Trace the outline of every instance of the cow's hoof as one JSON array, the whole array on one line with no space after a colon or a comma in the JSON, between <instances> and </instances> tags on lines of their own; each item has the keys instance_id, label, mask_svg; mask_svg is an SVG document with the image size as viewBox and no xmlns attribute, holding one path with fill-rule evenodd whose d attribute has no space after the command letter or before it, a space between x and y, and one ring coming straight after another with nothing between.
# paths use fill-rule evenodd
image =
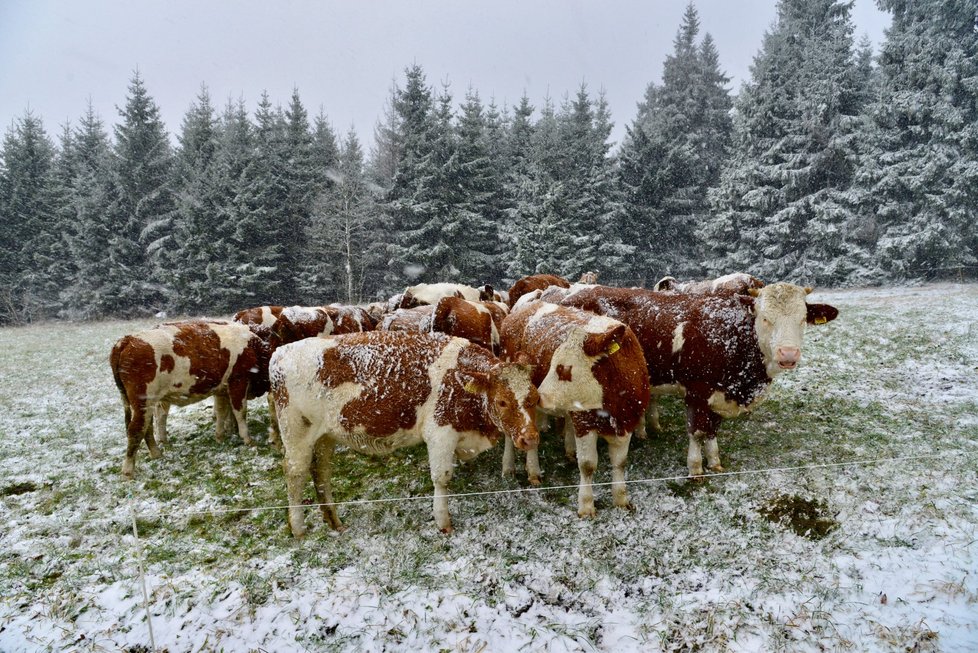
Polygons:
<instances>
[{"instance_id":1,"label":"cow's hoof","mask_svg":"<svg viewBox=\"0 0 978 653\"><path fill-rule=\"evenodd\" d=\"M150 458L155 459L162 458L163 455L160 449L156 448L149 449L149 454Z\"/></svg>"},{"instance_id":2,"label":"cow's hoof","mask_svg":"<svg viewBox=\"0 0 978 653\"><path fill-rule=\"evenodd\" d=\"M530 478L528 479L530 484L531 485L536 487L541 485L541 481L539 477L535 478Z\"/></svg>"},{"instance_id":3,"label":"cow's hoof","mask_svg":"<svg viewBox=\"0 0 978 653\"><path fill-rule=\"evenodd\" d=\"M616 507L624 510L631 513L636 511L635 505L628 501L624 502L626 503L620 504L616 504Z\"/></svg>"},{"instance_id":4,"label":"cow's hoof","mask_svg":"<svg viewBox=\"0 0 978 653\"><path fill-rule=\"evenodd\" d=\"M720 464L715 464L717 465L708 466L708 470L715 473L721 473L725 471L724 467Z\"/></svg>"},{"instance_id":5,"label":"cow's hoof","mask_svg":"<svg viewBox=\"0 0 978 653\"><path fill-rule=\"evenodd\" d=\"M589 508L579 509L578 516L583 519L592 519L596 518L596 511L594 507Z\"/></svg>"},{"instance_id":6,"label":"cow's hoof","mask_svg":"<svg viewBox=\"0 0 978 653\"><path fill-rule=\"evenodd\" d=\"M441 528L440 531L443 534L447 535L451 535L452 534L454 530L452 526L448 524L448 526Z\"/></svg>"},{"instance_id":7,"label":"cow's hoof","mask_svg":"<svg viewBox=\"0 0 978 653\"><path fill-rule=\"evenodd\" d=\"M704 483L706 480L706 476L701 473L699 474L690 474L687 478L688 481L696 483Z\"/></svg>"}]
</instances>

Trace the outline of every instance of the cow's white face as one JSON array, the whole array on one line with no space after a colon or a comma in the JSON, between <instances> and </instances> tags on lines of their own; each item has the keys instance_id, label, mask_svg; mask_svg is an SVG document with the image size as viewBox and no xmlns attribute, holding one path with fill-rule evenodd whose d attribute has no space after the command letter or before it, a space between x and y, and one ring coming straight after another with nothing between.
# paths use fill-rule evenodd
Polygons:
<instances>
[{"instance_id":1,"label":"cow's white face","mask_svg":"<svg viewBox=\"0 0 978 653\"><path fill-rule=\"evenodd\" d=\"M785 283L777 283L750 292L754 299L755 324L759 346L764 357L768 375L772 378L784 370L795 369L801 360L804 330L807 323L820 324L833 319L838 312L833 308L823 305L807 305L806 298L812 289Z\"/></svg>"}]
</instances>

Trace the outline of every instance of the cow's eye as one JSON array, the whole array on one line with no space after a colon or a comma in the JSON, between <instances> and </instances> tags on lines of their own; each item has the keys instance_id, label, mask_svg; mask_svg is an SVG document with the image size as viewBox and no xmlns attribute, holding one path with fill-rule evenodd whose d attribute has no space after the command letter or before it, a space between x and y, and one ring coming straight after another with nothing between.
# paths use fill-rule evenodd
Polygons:
<instances>
[{"instance_id":1,"label":"cow's eye","mask_svg":"<svg viewBox=\"0 0 978 653\"><path fill-rule=\"evenodd\" d=\"M496 403L498 407L503 408L507 408L509 404L505 399L498 399Z\"/></svg>"}]
</instances>

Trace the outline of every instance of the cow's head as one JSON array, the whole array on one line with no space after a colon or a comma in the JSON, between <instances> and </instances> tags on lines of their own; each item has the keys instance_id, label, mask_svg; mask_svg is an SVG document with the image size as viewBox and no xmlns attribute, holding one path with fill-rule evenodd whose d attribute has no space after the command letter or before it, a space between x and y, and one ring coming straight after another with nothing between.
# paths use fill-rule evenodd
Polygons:
<instances>
[{"instance_id":1,"label":"cow's head","mask_svg":"<svg viewBox=\"0 0 978 653\"><path fill-rule=\"evenodd\" d=\"M751 288L749 293L754 314L758 343L765 360L769 376L773 377L784 370L794 369L800 361L803 336L806 324L820 325L837 318L838 310L828 304L807 304L806 297L813 289L786 283L775 283L759 289Z\"/></svg>"},{"instance_id":2,"label":"cow's head","mask_svg":"<svg viewBox=\"0 0 978 653\"><path fill-rule=\"evenodd\" d=\"M621 323L602 316L592 316L589 323L573 327L566 334L563 341L555 350L551 358L550 369L539 385L541 409L545 411L572 410L598 410L604 408L604 388L591 371L596 362L617 352L627 332L627 327Z\"/></svg>"},{"instance_id":3,"label":"cow's head","mask_svg":"<svg viewBox=\"0 0 978 653\"><path fill-rule=\"evenodd\" d=\"M272 335L271 344L273 349L285 344L293 343L306 338L328 335L333 331L334 325L333 321L325 309L318 307L293 306L284 309L272 327Z\"/></svg>"},{"instance_id":4,"label":"cow's head","mask_svg":"<svg viewBox=\"0 0 978 653\"><path fill-rule=\"evenodd\" d=\"M539 435L535 421L535 411L539 401L539 396L531 380L531 367L522 357L515 362L501 362L492 366L487 374L474 374L465 389L470 392L475 392L486 395L489 415L495 425L504 436L510 437L517 448L525 450L539 443Z\"/></svg>"}]
</instances>

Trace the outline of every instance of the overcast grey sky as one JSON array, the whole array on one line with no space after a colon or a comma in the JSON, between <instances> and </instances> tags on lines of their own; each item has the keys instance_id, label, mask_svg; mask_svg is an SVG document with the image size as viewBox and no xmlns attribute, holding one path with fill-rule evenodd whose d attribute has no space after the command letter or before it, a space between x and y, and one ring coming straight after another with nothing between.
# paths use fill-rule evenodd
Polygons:
<instances>
[{"instance_id":1,"label":"overcast grey sky","mask_svg":"<svg viewBox=\"0 0 978 653\"><path fill-rule=\"evenodd\" d=\"M286 105L295 86L311 116L322 107L338 132L345 133L352 124L368 143L394 81L402 84L404 68L417 61L425 70L432 85L448 82L457 101L471 85L486 100L512 106L525 92L537 108L547 94L558 100L584 82L593 92L604 88L615 123L614 140L619 140L649 82L660 80L663 59L669 54L687 2L683 0L606 0L599 2L564 0L495 0L488 2L437 0L246 0L217 2L205 0L0 0L0 132L31 108L54 138L66 121L77 122L90 100L108 127L117 123L133 70L138 68L172 135L178 132L184 115L205 82L215 105L221 108L229 97L243 97L252 112L262 91L267 90L273 103ZM775 17L776 0L696 0L703 33L712 33L733 92L750 76L750 65ZM877 47L890 20L871 0L855 0L856 39L866 33Z\"/></svg>"}]
</instances>

